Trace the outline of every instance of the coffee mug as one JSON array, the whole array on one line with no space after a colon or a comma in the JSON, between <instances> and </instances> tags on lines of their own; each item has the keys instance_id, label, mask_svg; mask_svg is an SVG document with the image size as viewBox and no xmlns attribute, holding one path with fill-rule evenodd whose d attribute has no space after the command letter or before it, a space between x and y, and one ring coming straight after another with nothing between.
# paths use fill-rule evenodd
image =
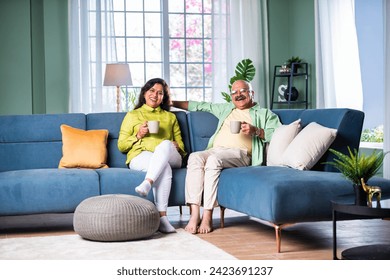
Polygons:
<instances>
[{"instance_id":1,"label":"coffee mug","mask_svg":"<svg viewBox=\"0 0 390 280\"><path fill-rule=\"evenodd\" d=\"M153 134L158 133L159 129L159 121L148 121L147 124L148 127L149 133Z\"/></svg>"},{"instance_id":2,"label":"coffee mug","mask_svg":"<svg viewBox=\"0 0 390 280\"><path fill-rule=\"evenodd\" d=\"M230 129L231 133L236 134L238 134L240 132L241 128L241 121L230 121Z\"/></svg>"}]
</instances>

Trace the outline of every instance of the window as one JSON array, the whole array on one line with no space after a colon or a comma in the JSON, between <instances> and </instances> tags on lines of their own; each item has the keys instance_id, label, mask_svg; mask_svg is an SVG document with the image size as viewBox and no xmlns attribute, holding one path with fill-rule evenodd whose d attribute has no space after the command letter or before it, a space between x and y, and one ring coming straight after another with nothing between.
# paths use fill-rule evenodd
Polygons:
<instances>
[{"instance_id":1,"label":"window","mask_svg":"<svg viewBox=\"0 0 390 280\"><path fill-rule=\"evenodd\" d=\"M131 108L132 102L128 95L138 93L140 88L147 80L157 77L163 77L170 86L173 98L179 100L186 100L211 101L212 76L211 72L212 62L212 0L113 0L112 17L114 29L110 36L114 43L117 61L129 63L134 85L126 89L126 103L121 105L127 110ZM90 15L96 12L91 6ZM108 63L113 61L104 61Z\"/></svg>"},{"instance_id":2,"label":"window","mask_svg":"<svg viewBox=\"0 0 390 280\"><path fill-rule=\"evenodd\" d=\"M363 0L355 0L355 16L359 47L364 102L363 103L363 109L365 113L364 128L362 139L363 142L383 142L384 105L383 107L384 93L384 75L383 71L385 58L383 49L384 43L384 32L383 28L384 24L383 0L376 0L368 2Z\"/></svg>"}]
</instances>

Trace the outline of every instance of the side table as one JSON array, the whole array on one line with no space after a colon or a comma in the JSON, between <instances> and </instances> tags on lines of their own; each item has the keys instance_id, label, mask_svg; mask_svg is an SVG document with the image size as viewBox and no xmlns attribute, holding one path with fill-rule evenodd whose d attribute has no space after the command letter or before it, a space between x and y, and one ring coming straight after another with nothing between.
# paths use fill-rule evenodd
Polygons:
<instances>
[{"instance_id":1,"label":"side table","mask_svg":"<svg viewBox=\"0 0 390 280\"><path fill-rule=\"evenodd\" d=\"M338 261L337 252L337 221L340 217L344 220L359 219L379 219L390 218L390 208L378 207L372 207L355 205L353 202L349 202L345 200L340 200L332 201L333 217L333 259ZM344 250L341 254L341 259L380 260L390 260L390 244L376 244L374 245L369 245L356 247Z\"/></svg>"}]
</instances>

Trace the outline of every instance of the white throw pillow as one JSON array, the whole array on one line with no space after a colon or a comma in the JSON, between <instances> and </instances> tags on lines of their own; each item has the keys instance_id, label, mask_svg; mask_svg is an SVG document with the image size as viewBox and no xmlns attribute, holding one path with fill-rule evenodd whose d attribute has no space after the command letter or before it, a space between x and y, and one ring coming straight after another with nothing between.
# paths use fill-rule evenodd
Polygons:
<instances>
[{"instance_id":1,"label":"white throw pillow","mask_svg":"<svg viewBox=\"0 0 390 280\"><path fill-rule=\"evenodd\" d=\"M301 119L299 119L287 125L282 125L275 129L268 147L267 152L267 166L279 166L284 164L282 160L284 152L299 132L301 129Z\"/></svg>"},{"instance_id":2,"label":"white throw pillow","mask_svg":"<svg viewBox=\"0 0 390 280\"><path fill-rule=\"evenodd\" d=\"M311 169L328 149L336 137L337 131L336 129L328 128L321 125L315 122L312 122L305 127L294 139L285 151L283 155L283 164L290 167L301 170L306 170Z\"/></svg>"}]
</instances>

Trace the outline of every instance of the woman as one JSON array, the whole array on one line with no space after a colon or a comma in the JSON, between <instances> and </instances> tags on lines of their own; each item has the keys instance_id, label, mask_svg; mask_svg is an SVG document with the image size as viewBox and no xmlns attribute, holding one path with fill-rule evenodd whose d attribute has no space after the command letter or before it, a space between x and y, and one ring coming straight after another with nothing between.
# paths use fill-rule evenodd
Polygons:
<instances>
[{"instance_id":1,"label":"woman","mask_svg":"<svg viewBox=\"0 0 390 280\"><path fill-rule=\"evenodd\" d=\"M155 78L148 81L142 88L139 97L138 103L133 111L127 113L122 123L118 141L118 147L121 152L127 153L127 158L126 163L130 169L138 170L146 172L145 180L140 185L135 188L135 191L142 196L147 196L152 188L156 206L160 214L160 222L159 231L166 233L175 232L174 228L170 223L166 215L172 179L172 168L180 168L182 163L182 158L185 154L184 146L179 125L175 115L169 111L170 107L169 88L165 81L159 78ZM147 122L152 120L159 121L159 132L151 134L149 131Z\"/></svg>"}]
</instances>

